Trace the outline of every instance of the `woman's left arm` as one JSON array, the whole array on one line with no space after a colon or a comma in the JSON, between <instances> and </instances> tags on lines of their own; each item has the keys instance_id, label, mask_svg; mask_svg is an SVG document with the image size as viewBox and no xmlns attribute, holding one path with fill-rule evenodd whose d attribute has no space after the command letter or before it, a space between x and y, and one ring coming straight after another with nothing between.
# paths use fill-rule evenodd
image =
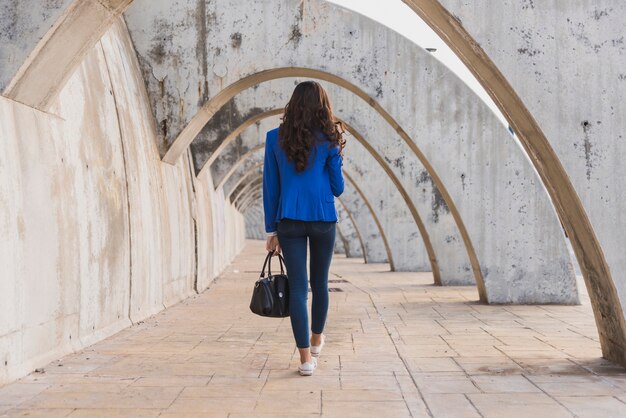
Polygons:
<instances>
[{"instance_id":1,"label":"woman's left arm","mask_svg":"<svg viewBox=\"0 0 626 418\"><path fill-rule=\"evenodd\" d=\"M269 135L266 135L265 150L263 170L263 199L264 213L265 229L268 236L266 247L268 251L275 251L280 252L280 248L276 236L276 231L277 227L276 218L277 211L280 198L280 178L278 166Z\"/></svg>"}]
</instances>

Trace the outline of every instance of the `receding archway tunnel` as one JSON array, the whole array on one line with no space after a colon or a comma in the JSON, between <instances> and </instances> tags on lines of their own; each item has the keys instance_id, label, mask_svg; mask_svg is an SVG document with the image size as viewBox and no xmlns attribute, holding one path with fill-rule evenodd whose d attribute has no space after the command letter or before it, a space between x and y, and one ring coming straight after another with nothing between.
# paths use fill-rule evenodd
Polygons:
<instances>
[{"instance_id":1,"label":"receding archway tunnel","mask_svg":"<svg viewBox=\"0 0 626 418\"><path fill-rule=\"evenodd\" d=\"M591 15L587 3L563 5L571 26L584 23L597 47L587 45L565 23L556 25L555 11L540 3L526 9L513 2L520 23L504 12L501 26L516 27L534 37L533 22L549 31L537 53L522 55L516 32L501 33L481 4L447 0L405 1L447 41L479 79L510 122L531 163L486 108L436 60L389 29L321 1L275 0L249 3L250 13L230 13L247 6L230 0L168 2L164 0L20 2L8 20L20 23L0 32L0 64L9 70L0 74L1 172L0 193L6 209L0 223L8 238L1 248L3 265L0 339L4 361L0 381L17 378L57 356L97 341L207 288L243 247L247 227L241 211L260 214L258 185L250 185L233 203L221 192L238 168L227 171L209 166L196 176L201 154L187 149L190 142L223 139L209 128L219 126L229 135L232 126L213 119L225 104L236 104L244 112L255 110L254 88L288 92L286 77L320 78L335 94L338 110L379 165L402 207L421 237L440 240L443 235L430 233L428 212L420 212L419 173L438 190L450 214L442 218L456 234L484 302L572 302L575 288L556 212L567 230L589 289L604 356L622 364L626 356L622 269L623 238L614 232L623 226L623 167L607 156L624 156L623 115L623 47L610 41L605 29L618 27L611 13ZM349 195L338 202L346 224L341 244L351 241L367 261L398 263L394 240L361 178L359 173L348 172ZM601 106L581 93L581 76L601 86L583 63L602 61L597 76L615 83L601 90ZM286 101L283 93L265 97L267 108L257 107L258 116ZM526 82L522 70L536 66L536 83ZM22 347L15 341L35 341L42 341L37 347ZM556 103L564 103L568 115L555 114ZM435 251L427 259L441 266L441 256ZM201 18L186 26L179 21L199 14ZM558 68L547 57L559 56L565 55ZM277 22L272 27L255 25L256 20ZM278 45L273 54L267 53L267 45ZM365 110L359 118L349 107ZM615 10L623 12L624 4L614 3ZM284 43L286 33L299 34ZM564 42L560 50L553 39Z\"/></svg>"}]
</instances>

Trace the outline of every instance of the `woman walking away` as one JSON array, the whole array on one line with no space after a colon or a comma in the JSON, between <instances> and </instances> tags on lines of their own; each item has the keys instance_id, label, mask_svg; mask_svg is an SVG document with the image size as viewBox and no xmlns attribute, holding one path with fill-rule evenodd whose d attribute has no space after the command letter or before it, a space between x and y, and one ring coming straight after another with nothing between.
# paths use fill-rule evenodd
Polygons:
<instances>
[{"instance_id":1,"label":"woman walking away","mask_svg":"<svg viewBox=\"0 0 626 418\"><path fill-rule=\"evenodd\" d=\"M289 279L289 305L292 330L300 356L299 373L309 377L317 367L317 358L324 344L325 337L323 332L328 310L328 274L334 247L337 216L333 197L342 195L344 188L342 172L344 140L342 135L345 129L340 121L335 120L327 94L318 82L306 81L297 85L285 109L280 126L268 132L266 138L263 177L263 200L266 231L267 235L266 250L283 254ZM307 311L308 287L307 262L307 238L309 243L310 261L310 283L312 292L311 325L311 335L309 340L309 323Z\"/></svg>"}]
</instances>

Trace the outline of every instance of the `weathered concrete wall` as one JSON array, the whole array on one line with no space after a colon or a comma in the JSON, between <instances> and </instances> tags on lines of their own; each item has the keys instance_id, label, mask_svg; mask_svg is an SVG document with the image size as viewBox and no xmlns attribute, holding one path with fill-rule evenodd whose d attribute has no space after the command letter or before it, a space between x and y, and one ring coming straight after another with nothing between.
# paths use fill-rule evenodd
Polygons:
<instances>
[{"instance_id":1,"label":"weathered concrete wall","mask_svg":"<svg viewBox=\"0 0 626 418\"><path fill-rule=\"evenodd\" d=\"M241 89L257 84L266 77L298 76L297 66L310 68L340 77L337 83L368 96L373 106L398 124L398 131L415 153L422 152L423 163L431 166L432 176L451 210L467 229L465 240L471 242L476 252L476 275L485 283L479 289L484 300L493 302L572 303L579 300L563 233L543 187L523 152L488 108L455 76L427 53L389 29L331 4L319 1L274 0L265 2L235 2L231 0L214 0L209 2L179 1L173 11L168 1L136 0L125 14L138 52L166 149L178 139L165 157L169 162L178 156L215 111ZM248 78L200 113L201 106L227 86L254 74L279 67L292 69ZM187 16L198 14L207 18L190 21ZM537 197L528 203L527 196Z\"/></svg>"},{"instance_id":2,"label":"weathered concrete wall","mask_svg":"<svg viewBox=\"0 0 626 418\"><path fill-rule=\"evenodd\" d=\"M505 2L441 0L442 5L459 18L462 25L482 47L520 97L540 126L567 172L582 202L601 245L623 307L626 308L626 258L624 254L626 242L626 228L626 166L622 161L626 153L624 134L626 130L626 59L626 3L620 0L582 0L574 2L554 1L533 2L518 0Z\"/></svg>"},{"instance_id":3,"label":"weathered concrete wall","mask_svg":"<svg viewBox=\"0 0 626 418\"><path fill-rule=\"evenodd\" d=\"M194 180L189 153L174 166L160 162L156 142L156 133L146 92L124 24L119 21L88 54L51 107L51 113L45 113L0 97L0 195L3 209L0 213L0 230L4 238L0 244L0 261L4 267L0 284L0 384L20 376L66 353L97 341L188 296L193 292L197 270L201 291L242 247L244 238L243 218L212 189L202 197L203 179ZM196 233L199 237L198 249L206 253L196 261ZM207 248L208 238L221 243ZM230 224L228 230L219 230L216 225ZM194 231L194 217L201 227ZM211 216L220 210L221 216Z\"/></svg>"}]
</instances>

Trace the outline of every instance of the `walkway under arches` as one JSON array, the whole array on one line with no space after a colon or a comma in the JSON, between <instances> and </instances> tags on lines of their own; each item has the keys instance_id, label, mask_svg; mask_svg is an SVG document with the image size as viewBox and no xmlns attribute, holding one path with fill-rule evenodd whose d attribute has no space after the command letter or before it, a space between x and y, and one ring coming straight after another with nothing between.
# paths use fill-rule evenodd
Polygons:
<instances>
[{"instance_id":1,"label":"walkway under arches","mask_svg":"<svg viewBox=\"0 0 626 418\"><path fill-rule=\"evenodd\" d=\"M245 249L208 290L94 345L52 363L0 390L0 414L38 413L42 416L144 416L148 417L203 416L276 416L290 411L327 416L391 416L398 417L447 416L486 417L519 416L625 416L626 410L625 370L598 359L601 353L588 297L581 306L493 306L476 304L475 287L433 287L430 273L392 273L383 265L363 264L360 260L334 256L330 286L340 290L332 292L327 330L328 342L321 356L319 369L313 378L303 378L295 372L296 356L289 320L261 318L252 314L247 306L264 252L262 241L247 241Z\"/></svg>"}]
</instances>

